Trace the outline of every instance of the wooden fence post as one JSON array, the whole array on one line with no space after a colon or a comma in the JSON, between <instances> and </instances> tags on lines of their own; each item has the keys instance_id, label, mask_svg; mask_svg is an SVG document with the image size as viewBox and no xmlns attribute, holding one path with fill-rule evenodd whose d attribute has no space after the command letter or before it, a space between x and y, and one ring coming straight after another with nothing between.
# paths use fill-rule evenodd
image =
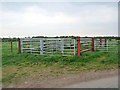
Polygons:
<instances>
[{"instance_id":1,"label":"wooden fence post","mask_svg":"<svg viewBox=\"0 0 120 90\"><path fill-rule=\"evenodd\" d=\"M80 56L80 37L77 37L77 56Z\"/></svg>"},{"instance_id":2,"label":"wooden fence post","mask_svg":"<svg viewBox=\"0 0 120 90\"><path fill-rule=\"evenodd\" d=\"M92 51L94 51L94 38L92 38Z\"/></svg>"},{"instance_id":3,"label":"wooden fence post","mask_svg":"<svg viewBox=\"0 0 120 90\"><path fill-rule=\"evenodd\" d=\"M21 47L20 38L18 38L18 53L21 53Z\"/></svg>"},{"instance_id":4,"label":"wooden fence post","mask_svg":"<svg viewBox=\"0 0 120 90\"><path fill-rule=\"evenodd\" d=\"M11 50L11 54L13 51L12 39L10 40Z\"/></svg>"}]
</instances>

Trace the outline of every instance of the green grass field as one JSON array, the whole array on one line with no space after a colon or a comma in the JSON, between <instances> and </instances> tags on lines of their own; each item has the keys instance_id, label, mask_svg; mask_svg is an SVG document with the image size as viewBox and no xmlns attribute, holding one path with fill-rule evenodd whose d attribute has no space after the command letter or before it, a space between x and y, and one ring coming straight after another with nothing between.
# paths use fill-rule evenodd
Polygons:
<instances>
[{"instance_id":1,"label":"green grass field","mask_svg":"<svg viewBox=\"0 0 120 90\"><path fill-rule=\"evenodd\" d=\"M91 52L83 53L80 57L74 56L52 56L46 55L44 56L31 54L27 53L19 54L18 55L17 42L14 42L13 45L13 51L11 52L10 46L10 42L3 42L2 45L2 72L3 70L2 76L3 74L2 78L3 84L18 83L22 82L27 79L32 79L36 80L41 77L42 78L44 78L48 76L57 76L67 74L78 73L82 71L96 70L113 69L117 69L118 67L118 53L116 52L105 52L107 53L99 52Z\"/></svg>"}]
</instances>

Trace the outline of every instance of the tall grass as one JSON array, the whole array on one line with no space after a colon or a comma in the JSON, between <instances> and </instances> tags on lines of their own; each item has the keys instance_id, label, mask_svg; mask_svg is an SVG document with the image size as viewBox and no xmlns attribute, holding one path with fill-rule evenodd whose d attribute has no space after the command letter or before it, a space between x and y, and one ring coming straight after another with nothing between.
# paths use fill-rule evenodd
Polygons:
<instances>
[{"instance_id":1,"label":"tall grass","mask_svg":"<svg viewBox=\"0 0 120 90\"><path fill-rule=\"evenodd\" d=\"M37 76L38 72L40 75L43 74L43 76L50 75L57 75L66 73L70 73L78 71L95 70L113 69L117 68L118 62L118 53L116 52L105 52L107 53L99 52L91 52L83 53L80 57L76 56L53 56L47 55L41 56L43 55L38 55L27 53L19 54L17 51L17 44L15 41L13 45L13 52L10 51L10 47L8 43L9 42L5 42L3 43L2 44L2 56L3 74L3 82L6 83L11 83L12 81L16 81L22 77L23 78L27 76L27 77L33 74L34 72Z\"/></svg>"}]
</instances>

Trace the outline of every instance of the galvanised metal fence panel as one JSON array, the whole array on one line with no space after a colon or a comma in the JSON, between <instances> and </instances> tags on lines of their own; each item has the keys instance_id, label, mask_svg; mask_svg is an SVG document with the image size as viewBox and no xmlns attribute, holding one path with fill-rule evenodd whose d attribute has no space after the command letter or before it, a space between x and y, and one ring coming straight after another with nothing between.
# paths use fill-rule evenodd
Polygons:
<instances>
[{"instance_id":1,"label":"galvanised metal fence panel","mask_svg":"<svg viewBox=\"0 0 120 90\"><path fill-rule=\"evenodd\" d=\"M114 39L109 39L108 42L108 51L111 52L118 52L118 40Z\"/></svg>"},{"instance_id":2,"label":"galvanised metal fence panel","mask_svg":"<svg viewBox=\"0 0 120 90\"><path fill-rule=\"evenodd\" d=\"M26 52L31 53L36 53L42 55L47 55L45 54L54 55L75 55L76 53L76 43L75 39L69 38L25 38L21 39L21 51L22 53Z\"/></svg>"},{"instance_id":3,"label":"galvanised metal fence panel","mask_svg":"<svg viewBox=\"0 0 120 90\"><path fill-rule=\"evenodd\" d=\"M92 47L92 38L88 38L82 37L80 39L81 51L81 52L85 52L93 50L91 49Z\"/></svg>"},{"instance_id":4,"label":"galvanised metal fence panel","mask_svg":"<svg viewBox=\"0 0 120 90\"><path fill-rule=\"evenodd\" d=\"M118 50L118 40L114 39L98 38L86 37L88 38L84 37L78 37L77 39L69 38L21 38L20 42L21 50L22 53L26 52L29 53L34 53L42 55L61 55L65 56L72 55L76 55L80 56L80 54L85 52L92 51L109 52L117 52Z\"/></svg>"},{"instance_id":5,"label":"galvanised metal fence panel","mask_svg":"<svg viewBox=\"0 0 120 90\"><path fill-rule=\"evenodd\" d=\"M118 50L118 41L115 39L104 39L100 40L100 38L96 39L95 40L95 44L94 42L95 49L96 51L105 52L117 52Z\"/></svg>"},{"instance_id":6,"label":"galvanised metal fence panel","mask_svg":"<svg viewBox=\"0 0 120 90\"><path fill-rule=\"evenodd\" d=\"M108 50L108 41L107 39L105 43L105 39L97 38L96 38L94 42L96 42L94 44L96 52L97 51L107 52Z\"/></svg>"}]
</instances>

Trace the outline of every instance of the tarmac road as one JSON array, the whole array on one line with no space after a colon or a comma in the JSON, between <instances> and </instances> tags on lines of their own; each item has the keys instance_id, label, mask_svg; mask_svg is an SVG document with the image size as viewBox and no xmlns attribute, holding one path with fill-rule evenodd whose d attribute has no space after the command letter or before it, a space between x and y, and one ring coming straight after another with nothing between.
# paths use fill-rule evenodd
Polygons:
<instances>
[{"instance_id":1,"label":"tarmac road","mask_svg":"<svg viewBox=\"0 0 120 90\"><path fill-rule=\"evenodd\" d=\"M113 77L99 79L97 80L93 80L91 81L78 83L71 85L63 87L64 88L118 88L118 76L111 76Z\"/></svg>"}]
</instances>

